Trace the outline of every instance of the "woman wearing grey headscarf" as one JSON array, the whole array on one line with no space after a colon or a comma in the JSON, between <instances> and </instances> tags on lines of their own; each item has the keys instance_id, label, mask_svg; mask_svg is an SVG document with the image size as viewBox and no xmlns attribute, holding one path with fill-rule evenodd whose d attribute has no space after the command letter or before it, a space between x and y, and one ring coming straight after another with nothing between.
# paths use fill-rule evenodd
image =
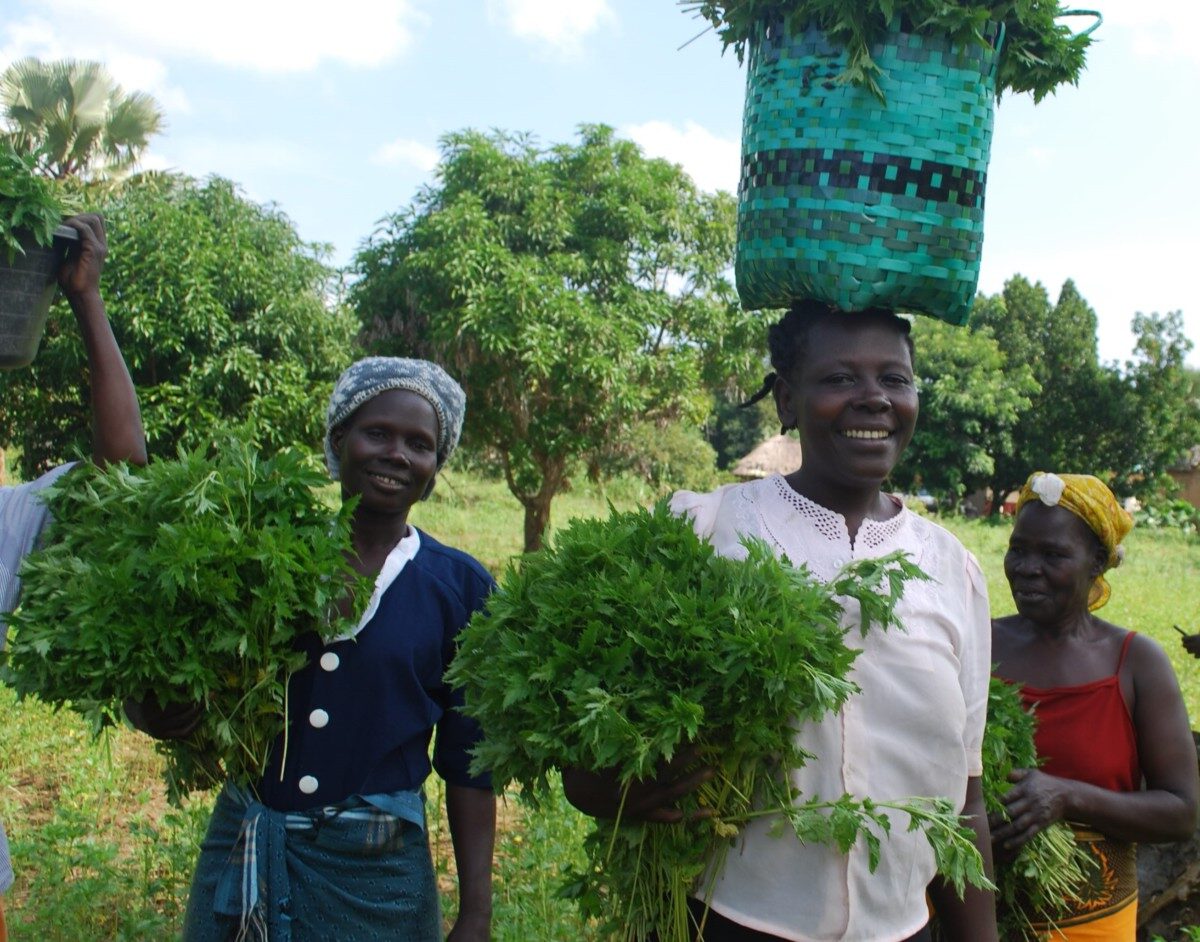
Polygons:
<instances>
[{"instance_id":1,"label":"woman wearing grey headscarf","mask_svg":"<svg viewBox=\"0 0 1200 942\"><path fill-rule=\"evenodd\" d=\"M409 509L431 491L434 479L458 443L466 404L462 388L437 365L423 360L375 357L355 362L338 380L329 405L325 441L326 462L345 499L358 498L352 528L353 566L376 582L371 601L353 633L326 645L314 635L305 647L308 664L291 678L288 691L288 729L276 743L256 800L226 787L219 798L194 878L185 928L187 942L214 942L243 937L295 942L380 939L431 942L442 938L436 883L425 831L423 783L432 768L443 778L460 891L459 915L448 939L467 942L489 938L495 801L489 777L469 774L469 751L479 738L478 726L459 713L460 697L442 681L459 632L495 585L479 562L408 524Z\"/></svg>"}]
</instances>

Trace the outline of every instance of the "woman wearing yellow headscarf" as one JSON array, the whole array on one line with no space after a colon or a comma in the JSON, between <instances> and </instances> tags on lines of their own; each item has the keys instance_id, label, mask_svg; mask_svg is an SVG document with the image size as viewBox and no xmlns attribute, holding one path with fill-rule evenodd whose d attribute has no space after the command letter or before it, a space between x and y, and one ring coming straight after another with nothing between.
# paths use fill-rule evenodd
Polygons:
<instances>
[{"instance_id":1,"label":"woman wearing yellow headscarf","mask_svg":"<svg viewBox=\"0 0 1200 942\"><path fill-rule=\"evenodd\" d=\"M1132 521L1103 482L1092 476L1036 472L1021 491L1004 566L1018 613L993 622L993 657L997 676L1016 684L1038 719L1036 738L1041 767L1013 772L1014 785L1004 800L1009 820L993 822L993 844L1000 855L1010 854L1053 821L1067 820L1098 862L1095 877L1070 915L1046 936L1052 940L1134 942L1137 904L1135 843L1186 840L1196 827L1200 787L1187 714L1174 672L1163 650L1152 639L1108 622L1096 614L1112 594L1104 574L1121 562Z\"/></svg>"}]
</instances>

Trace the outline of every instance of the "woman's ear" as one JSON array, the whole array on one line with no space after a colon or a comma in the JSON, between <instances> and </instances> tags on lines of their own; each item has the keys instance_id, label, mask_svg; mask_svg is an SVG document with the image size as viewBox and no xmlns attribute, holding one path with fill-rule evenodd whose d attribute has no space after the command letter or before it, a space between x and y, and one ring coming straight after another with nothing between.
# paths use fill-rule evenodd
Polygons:
<instances>
[{"instance_id":1,"label":"woman's ear","mask_svg":"<svg viewBox=\"0 0 1200 942\"><path fill-rule=\"evenodd\" d=\"M332 430L329 434L329 438L334 454L340 457L341 448L345 437L346 429L345 422Z\"/></svg>"},{"instance_id":2,"label":"woman's ear","mask_svg":"<svg viewBox=\"0 0 1200 942\"><path fill-rule=\"evenodd\" d=\"M782 375L776 375L773 392L777 411L777 415L781 425L781 434L797 427L797 419L799 404L791 386Z\"/></svg>"}]
</instances>

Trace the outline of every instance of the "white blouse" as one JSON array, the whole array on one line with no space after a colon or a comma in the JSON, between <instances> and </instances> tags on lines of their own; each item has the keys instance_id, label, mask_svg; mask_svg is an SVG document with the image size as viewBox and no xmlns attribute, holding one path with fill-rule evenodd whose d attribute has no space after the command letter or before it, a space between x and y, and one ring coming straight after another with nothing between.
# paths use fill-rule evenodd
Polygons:
<instances>
[{"instance_id":1,"label":"white blouse","mask_svg":"<svg viewBox=\"0 0 1200 942\"><path fill-rule=\"evenodd\" d=\"M905 509L886 521L865 520L852 543L843 517L797 494L782 476L724 487L707 494L678 491L670 501L674 513L690 515L698 535L708 538L721 555L744 559L743 535L764 539L789 560L806 564L815 577L828 582L846 562L904 550L932 581L907 583L896 611L905 630L872 628L863 639L856 605L849 605L842 618L847 646L862 649L849 675L861 688L838 713L798 728L798 745L816 757L790 775L801 796L835 799L844 794L881 800L945 795L962 809L968 777L981 775L981 751L990 667L990 622L985 580L976 559L945 529ZM921 831L907 832L907 816L892 812L891 834L884 838L879 866L871 874L862 840L846 854L821 844L802 844L786 824L760 819L746 827L728 854L713 887L712 909L740 924L796 942L905 940L928 921L924 890L936 872L933 853Z\"/></svg>"}]
</instances>

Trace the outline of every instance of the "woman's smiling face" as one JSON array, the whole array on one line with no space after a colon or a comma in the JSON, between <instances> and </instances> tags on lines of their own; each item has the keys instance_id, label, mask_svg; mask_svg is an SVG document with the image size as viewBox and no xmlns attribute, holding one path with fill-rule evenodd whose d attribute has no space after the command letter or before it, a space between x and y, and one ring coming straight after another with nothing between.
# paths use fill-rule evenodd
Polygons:
<instances>
[{"instance_id":1,"label":"woman's smiling face","mask_svg":"<svg viewBox=\"0 0 1200 942\"><path fill-rule=\"evenodd\" d=\"M438 419L432 405L421 396L406 390L388 390L369 400L332 434L331 440L339 459L343 498L361 495L359 508L387 512L405 512L424 495L437 470Z\"/></svg>"},{"instance_id":2,"label":"woman's smiling face","mask_svg":"<svg viewBox=\"0 0 1200 942\"><path fill-rule=\"evenodd\" d=\"M912 437L919 409L910 349L906 337L894 327L881 320L848 314L824 318L810 329L803 356L789 375L776 385L776 400L782 425L796 427L801 438L804 469L840 486L878 486L888 477Z\"/></svg>"}]
</instances>

